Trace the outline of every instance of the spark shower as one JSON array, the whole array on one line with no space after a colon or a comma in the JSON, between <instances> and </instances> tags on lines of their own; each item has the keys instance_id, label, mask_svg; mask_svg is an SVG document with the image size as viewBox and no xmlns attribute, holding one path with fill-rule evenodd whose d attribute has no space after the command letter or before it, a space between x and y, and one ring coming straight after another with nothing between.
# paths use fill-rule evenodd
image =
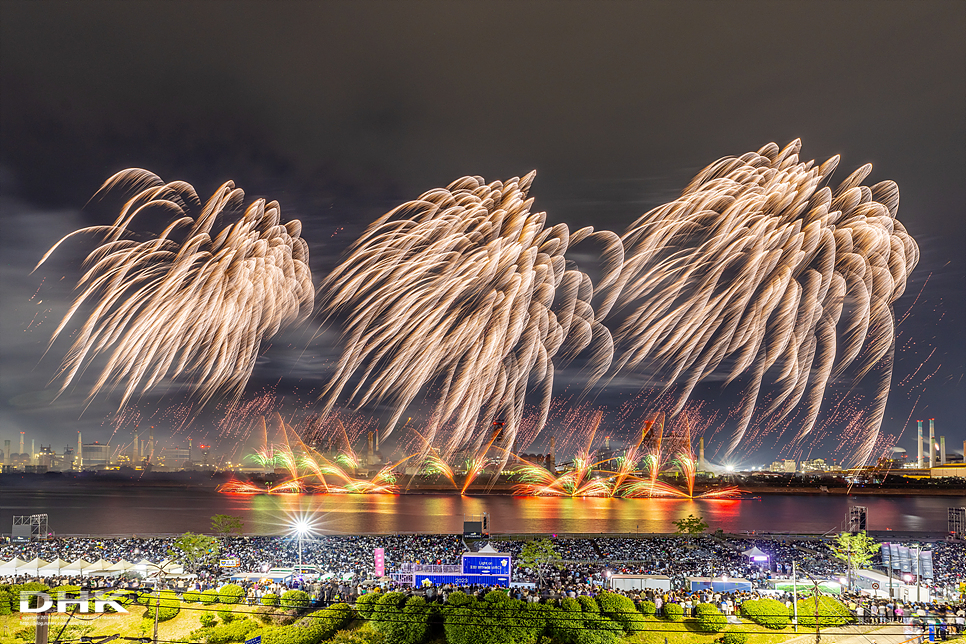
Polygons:
<instances>
[{"instance_id":1,"label":"spark shower","mask_svg":"<svg viewBox=\"0 0 966 644\"><path fill-rule=\"evenodd\" d=\"M898 220L899 188L891 180L864 187L872 165L860 166L834 189L825 185L839 162L837 155L821 164L799 161L800 140L781 149L773 143L738 157L724 157L701 171L678 198L641 216L622 233L549 224L528 195L535 173L501 182L468 176L399 206L371 224L315 294L300 222L282 223L279 205L258 200L242 211L244 194L228 182L204 206L186 182L167 183L143 170L128 170L109 179L100 191L127 188L135 192L113 225L74 231L102 236L77 287L81 291L54 336L86 314L59 376L65 388L102 352L108 359L90 390L91 397L120 387L122 408L134 396L173 379L187 382L203 403L219 393L239 400L264 342L285 326L306 320L315 309L321 324L342 328L341 357L319 402L324 416L340 405L386 406L392 411L381 435L389 435L416 400L430 396L434 408L421 433L426 445L444 456L484 446L494 421L505 425L496 446L509 454L528 405L536 406L538 430L547 421L555 372L579 358L587 391L621 374L638 374L665 404L661 411L672 417L687 406L697 384L714 376L743 387L731 449L754 422L774 425L794 418L797 439L808 435L815 426L829 385L837 379L868 382L874 394L865 408L859 462L872 456L890 390L896 326L893 308L919 258L918 246ZM147 213L172 219L161 235L138 243L136 224ZM598 256L595 279L567 257L581 243Z\"/></svg>"}]
</instances>

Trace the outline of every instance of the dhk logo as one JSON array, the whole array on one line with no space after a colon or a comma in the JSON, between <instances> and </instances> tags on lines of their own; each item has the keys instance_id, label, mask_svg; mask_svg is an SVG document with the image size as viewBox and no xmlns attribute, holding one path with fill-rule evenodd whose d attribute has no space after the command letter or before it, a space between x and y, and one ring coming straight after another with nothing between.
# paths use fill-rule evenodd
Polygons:
<instances>
[{"instance_id":1,"label":"dhk logo","mask_svg":"<svg viewBox=\"0 0 966 644\"><path fill-rule=\"evenodd\" d=\"M91 612L89 608L89 601L94 600L94 613L105 613L107 605L120 614L128 612L114 597L103 591L97 591L92 595L86 591L81 591L77 593L67 593L61 590L57 594L57 612L64 613L68 612L68 606L77 606L76 612L83 613ZM20 591L20 613L44 613L53 607L54 601L48 593L37 591ZM36 607L30 606L32 596L38 598Z\"/></svg>"}]
</instances>

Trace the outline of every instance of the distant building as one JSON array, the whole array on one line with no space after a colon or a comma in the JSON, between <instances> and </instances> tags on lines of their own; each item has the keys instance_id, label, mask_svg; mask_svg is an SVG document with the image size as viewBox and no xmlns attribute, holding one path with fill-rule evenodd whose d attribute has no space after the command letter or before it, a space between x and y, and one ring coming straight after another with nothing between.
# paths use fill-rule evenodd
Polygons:
<instances>
[{"instance_id":1,"label":"distant building","mask_svg":"<svg viewBox=\"0 0 966 644\"><path fill-rule=\"evenodd\" d=\"M187 447L175 447L165 450L164 454L166 466L173 469L181 469L190 464L191 458L191 450Z\"/></svg>"},{"instance_id":2,"label":"distant building","mask_svg":"<svg viewBox=\"0 0 966 644\"><path fill-rule=\"evenodd\" d=\"M950 462L945 465L930 468L930 478L966 478L966 464L960 463L951 464Z\"/></svg>"},{"instance_id":3,"label":"distant building","mask_svg":"<svg viewBox=\"0 0 966 644\"><path fill-rule=\"evenodd\" d=\"M825 472L829 469L824 459L817 458L815 459L802 461L800 467L801 472Z\"/></svg>"},{"instance_id":4,"label":"distant building","mask_svg":"<svg viewBox=\"0 0 966 644\"><path fill-rule=\"evenodd\" d=\"M784 467L783 471L786 473L795 473L797 468L796 467L796 461L788 459L783 460L783 467Z\"/></svg>"},{"instance_id":5,"label":"distant building","mask_svg":"<svg viewBox=\"0 0 966 644\"><path fill-rule=\"evenodd\" d=\"M84 467L88 467L109 464L109 446L95 441L96 442L82 445L82 457Z\"/></svg>"}]
</instances>

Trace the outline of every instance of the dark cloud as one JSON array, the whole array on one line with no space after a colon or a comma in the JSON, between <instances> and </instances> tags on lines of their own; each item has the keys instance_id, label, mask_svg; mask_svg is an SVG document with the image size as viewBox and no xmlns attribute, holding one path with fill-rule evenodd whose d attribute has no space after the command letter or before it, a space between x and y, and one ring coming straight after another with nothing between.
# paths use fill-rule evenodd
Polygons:
<instances>
[{"instance_id":1,"label":"dark cloud","mask_svg":"<svg viewBox=\"0 0 966 644\"><path fill-rule=\"evenodd\" d=\"M64 310L84 245L75 246L40 275L27 275L41 253L68 229L111 218L110 208L83 204L109 174L129 166L147 167L167 180L184 179L206 194L229 178L249 193L279 199L285 216L301 218L317 275L324 275L366 223L399 202L467 173L500 179L538 169L532 194L551 220L621 230L644 211L676 196L696 170L719 157L801 137L806 159L843 155L839 178L865 162L876 165L870 180L894 179L903 193L899 216L922 247L922 261L896 311L902 314L920 297L900 329L895 382L886 430L897 434L909 416L935 416L942 427L961 428L966 422L964 375L966 196L966 68L966 5L956 2L483 2L390 3L3 2L0 6L0 176L2 188L2 329L0 439L25 429L44 437L71 435L77 421L98 432L109 405L94 406L78 421L82 394L48 406L42 392L56 369L56 353L41 361L50 326ZM319 387L335 342L331 329L304 349L305 327L278 337L256 371L252 392L269 385ZM636 377L622 377L620 389L633 389Z\"/></svg>"}]
</instances>

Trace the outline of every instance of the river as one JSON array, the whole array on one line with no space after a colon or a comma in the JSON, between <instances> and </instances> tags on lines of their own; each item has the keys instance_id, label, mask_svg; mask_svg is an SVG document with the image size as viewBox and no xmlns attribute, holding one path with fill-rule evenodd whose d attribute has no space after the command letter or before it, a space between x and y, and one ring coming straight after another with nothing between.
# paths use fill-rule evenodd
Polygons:
<instances>
[{"instance_id":1,"label":"river","mask_svg":"<svg viewBox=\"0 0 966 644\"><path fill-rule=\"evenodd\" d=\"M0 492L0 531L8 532L12 515L48 513L50 530L63 535L139 535L210 531L210 516L221 513L242 517L246 534L282 534L296 514L312 514L322 534L460 533L464 516L488 513L494 533L636 533L674 532L673 521L691 514L704 518L711 530L807 533L823 533L841 528L850 505L867 506L869 530L894 530L898 532L944 532L949 507L966 507L966 497L878 496L763 495L760 500L710 500L513 497L509 496L401 495L229 496L198 488L112 487L91 486L60 489L8 489Z\"/></svg>"}]
</instances>

